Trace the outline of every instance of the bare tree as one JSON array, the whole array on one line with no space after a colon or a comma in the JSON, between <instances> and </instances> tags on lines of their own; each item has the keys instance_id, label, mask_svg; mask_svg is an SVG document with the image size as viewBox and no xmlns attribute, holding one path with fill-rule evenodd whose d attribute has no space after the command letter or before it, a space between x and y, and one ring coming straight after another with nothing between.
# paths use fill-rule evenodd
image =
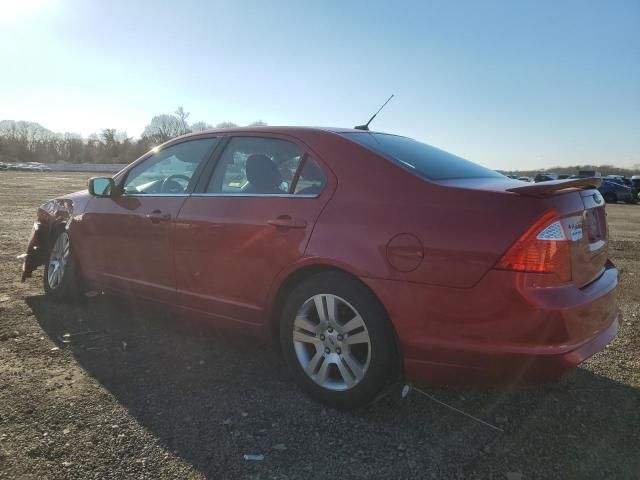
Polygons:
<instances>
[{"instance_id":1,"label":"bare tree","mask_svg":"<svg viewBox=\"0 0 640 480\"><path fill-rule=\"evenodd\" d=\"M248 125L249 126L253 127L254 126L267 126L267 123L261 120L258 120L253 122Z\"/></svg>"},{"instance_id":2,"label":"bare tree","mask_svg":"<svg viewBox=\"0 0 640 480\"><path fill-rule=\"evenodd\" d=\"M182 106L181 107L180 105L174 113L178 119L180 126L185 133L186 133L190 130L187 121L187 119L190 114L189 112L185 112Z\"/></svg>"},{"instance_id":3,"label":"bare tree","mask_svg":"<svg viewBox=\"0 0 640 480\"><path fill-rule=\"evenodd\" d=\"M237 127L238 125L232 122L226 121L225 121L216 125L216 128L228 128Z\"/></svg>"},{"instance_id":4,"label":"bare tree","mask_svg":"<svg viewBox=\"0 0 640 480\"><path fill-rule=\"evenodd\" d=\"M190 128L192 132L198 132L211 129L213 128L213 126L203 121L200 121L193 124L192 124Z\"/></svg>"},{"instance_id":5,"label":"bare tree","mask_svg":"<svg viewBox=\"0 0 640 480\"><path fill-rule=\"evenodd\" d=\"M183 127L180 119L174 115L162 114L153 117L149 125L146 126L143 132L143 136L150 140L154 144L160 144L170 139L188 132Z\"/></svg>"}]
</instances>

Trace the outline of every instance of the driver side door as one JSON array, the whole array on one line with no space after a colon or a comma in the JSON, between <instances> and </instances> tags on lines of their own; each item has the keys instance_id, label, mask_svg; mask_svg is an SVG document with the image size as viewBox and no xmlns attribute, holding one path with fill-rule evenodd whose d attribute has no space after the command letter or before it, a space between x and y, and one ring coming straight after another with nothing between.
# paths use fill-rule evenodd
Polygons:
<instances>
[{"instance_id":1,"label":"driver side door","mask_svg":"<svg viewBox=\"0 0 640 480\"><path fill-rule=\"evenodd\" d=\"M176 289L173 250L173 232L176 218L185 200L191 191L201 170L218 143L219 137L209 137L190 140L169 146L136 164L116 182L118 191L110 197L93 197L83 216L82 223L83 236L81 262L82 267L95 282L103 288L166 303L173 303Z\"/></svg>"}]
</instances>

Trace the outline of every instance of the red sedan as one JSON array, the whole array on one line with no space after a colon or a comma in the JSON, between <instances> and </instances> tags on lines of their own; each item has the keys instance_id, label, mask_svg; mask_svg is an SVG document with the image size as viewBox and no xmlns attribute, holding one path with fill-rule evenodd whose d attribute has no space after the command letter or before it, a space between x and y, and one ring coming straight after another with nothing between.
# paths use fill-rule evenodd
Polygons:
<instances>
[{"instance_id":1,"label":"red sedan","mask_svg":"<svg viewBox=\"0 0 640 480\"><path fill-rule=\"evenodd\" d=\"M403 378L440 383L502 383L555 378L603 348L616 335L620 316L615 301L618 272L608 258L606 217L598 179L579 179L530 184L515 180L440 150L405 137L359 130L261 127L210 131L176 138L148 153L111 178L92 178L88 190L53 199L40 207L24 265L23 280L39 265L44 265L44 289L52 297L69 298L89 288L134 296L168 305L180 316L193 316L279 339L284 357L302 386L316 399L345 409L370 402Z\"/></svg>"}]
</instances>

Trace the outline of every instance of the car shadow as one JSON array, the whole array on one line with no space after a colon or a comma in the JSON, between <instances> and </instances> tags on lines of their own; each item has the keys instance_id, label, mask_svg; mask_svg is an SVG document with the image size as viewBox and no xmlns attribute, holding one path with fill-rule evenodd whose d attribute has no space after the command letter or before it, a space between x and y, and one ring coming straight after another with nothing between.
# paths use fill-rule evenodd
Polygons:
<instances>
[{"instance_id":1,"label":"car shadow","mask_svg":"<svg viewBox=\"0 0 640 480\"><path fill-rule=\"evenodd\" d=\"M160 309L99 296L74 306L55 304L43 296L32 296L26 300L43 330L58 346L71 352L81 367L107 389L121 405L163 445L207 477L260 475L298 476L305 472L316 477L332 476L341 470L347 478L368 475L389 477L444 476L504 478L506 472L531 477L633 477L640 469L638 452L640 425L640 391L580 367L553 385L495 389L454 389L419 387L443 402L469 413L503 430L498 431L430 400L414 390L405 400L397 393L357 412L336 412L310 400L295 386L280 358L269 343L217 329L203 323L178 321ZM263 453L267 458L262 462L244 462L243 453Z\"/></svg>"}]
</instances>

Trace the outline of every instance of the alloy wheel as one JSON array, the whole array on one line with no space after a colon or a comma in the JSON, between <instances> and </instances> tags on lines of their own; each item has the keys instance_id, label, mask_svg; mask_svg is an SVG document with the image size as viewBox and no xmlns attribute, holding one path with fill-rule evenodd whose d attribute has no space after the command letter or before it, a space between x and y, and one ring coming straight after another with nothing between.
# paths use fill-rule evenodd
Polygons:
<instances>
[{"instance_id":1,"label":"alloy wheel","mask_svg":"<svg viewBox=\"0 0 640 480\"><path fill-rule=\"evenodd\" d=\"M62 232L56 239L49 258L48 271L48 280L49 288L56 289L61 283L64 277L70 253L70 246L69 237L67 232Z\"/></svg>"},{"instance_id":2,"label":"alloy wheel","mask_svg":"<svg viewBox=\"0 0 640 480\"><path fill-rule=\"evenodd\" d=\"M371 358L371 340L364 320L355 308L345 300L338 296L330 294L317 294L305 301L298 311L294 320L293 335L294 348L298 360L306 375L323 388L336 391L344 391L352 388L363 380L368 370Z\"/></svg>"}]
</instances>

